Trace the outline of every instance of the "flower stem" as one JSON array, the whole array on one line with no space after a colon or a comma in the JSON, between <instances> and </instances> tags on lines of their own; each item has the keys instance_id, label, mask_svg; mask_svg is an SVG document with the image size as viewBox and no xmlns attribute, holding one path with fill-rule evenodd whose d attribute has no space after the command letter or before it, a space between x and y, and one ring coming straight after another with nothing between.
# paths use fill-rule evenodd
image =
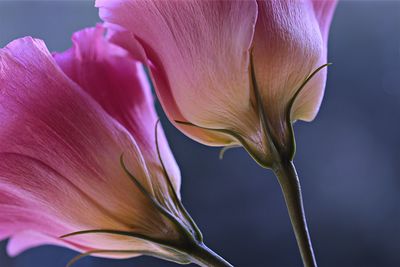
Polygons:
<instances>
[{"instance_id":1,"label":"flower stem","mask_svg":"<svg viewBox=\"0 0 400 267\"><path fill-rule=\"evenodd\" d=\"M317 267L317 266L310 237L308 230L303 204L301 189L300 184L295 167L292 161L285 161L279 163L274 169L282 190L292 225L303 262L305 267Z\"/></svg>"},{"instance_id":2,"label":"flower stem","mask_svg":"<svg viewBox=\"0 0 400 267\"><path fill-rule=\"evenodd\" d=\"M232 265L220 256L206 246L206 245L202 243L192 247L187 253L192 257L192 262L202 267L233 267L233 265Z\"/></svg>"}]
</instances>

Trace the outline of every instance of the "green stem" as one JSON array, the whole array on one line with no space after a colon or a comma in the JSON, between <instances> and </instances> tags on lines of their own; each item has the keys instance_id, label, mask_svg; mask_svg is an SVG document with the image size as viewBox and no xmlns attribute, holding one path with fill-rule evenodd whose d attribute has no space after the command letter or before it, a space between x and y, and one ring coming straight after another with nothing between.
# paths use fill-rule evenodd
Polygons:
<instances>
[{"instance_id":1,"label":"green stem","mask_svg":"<svg viewBox=\"0 0 400 267\"><path fill-rule=\"evenodd\" d=\"M192 257L192 262L202 267L233 267L233 265L232 265L220 256L206 246L206 245L202 243L197 245L196 245L186 252L187 253Z\"/></svg>"},{"instance_id":2,"label":"green stem","mask_svg":"<svg viewBox=\"0 0 400 267\"><path fill-rule=\"evenodd\" d=\"M290 218L304 265L306 267L317 267L317 266L310 237L308 230L303 204L301 189L300 184L295 167L292 161L286 161L279 164L273 169L277 177L284 195L285 200Z\"/></svg>"}]
</instances>

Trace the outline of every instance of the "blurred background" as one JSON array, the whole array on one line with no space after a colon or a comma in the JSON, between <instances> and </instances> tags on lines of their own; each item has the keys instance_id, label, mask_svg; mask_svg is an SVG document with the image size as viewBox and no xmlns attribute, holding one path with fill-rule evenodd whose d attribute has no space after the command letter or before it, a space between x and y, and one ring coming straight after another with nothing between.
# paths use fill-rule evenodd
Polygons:
<instances>
[{"instance_id":1,"label":"blurred background","mask_svg":"<svg viewBox=\"0 0 400 267\"><path fill-rule=\"evenodd\" d=\"M312 123L298 122L295 126L298 148L295 160L301 180L309 225L319 265L323 267L383 267L400 266L400 48L400 1L341 1L338 6L331 29L329 45L329 61L335 64L330 67L326 94L319 115ZM207 244L237 266L246 267L286 267L301 266L301 261L279 186L273 174L258 167L242 149L229 150L222 161L218 159L219 149L205 147L188 139L171 126L159 109L166 133L183 174L182 194L184 203L202 230ZM94 25L99 20L92 1L0 1L0 43L1 47L16 38L28 35L44 39L51 51L62 51L71 46L70 37L73 32L85 27ZM0 243L0 267L7 267L63 267L76 253L63 248L46 246L30 250L12 259L5 254L6 240ZM172 267L178 265L147 257L141 257L128 260L114 261L96 258L87 258L78 263L76 267L125 267L129 266Z\"/></svg>"}]
</instances>

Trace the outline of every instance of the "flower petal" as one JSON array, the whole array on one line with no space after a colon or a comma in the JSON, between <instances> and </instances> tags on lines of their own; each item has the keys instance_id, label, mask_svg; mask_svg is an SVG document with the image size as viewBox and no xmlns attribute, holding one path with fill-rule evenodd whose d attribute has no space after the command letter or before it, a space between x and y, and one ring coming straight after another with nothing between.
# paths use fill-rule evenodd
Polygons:
<instances>
[{"instance_id":1,"label":"flower petal","mask_svg":"<svg viewBox=\"0 0 400 267\"><path fill-rule=\"evenodd\" d=\"M321 33L325 43L327 43L328 35L330 26L334 12L335 9L338 1L336 0L312 0L312 2L316 18L319 24Z\"/></svg>"},{"instance_id":2,"label":"flower petal","mask_svg":"<svg viewBox=\"0 0 400 267\"><path fill-rule=\"evenodd\" d=\"M65 247L68 247L75 250L80 250L75 246L71 245L66 242L59 239L41 234L41 233L28 230L29 231L24 231L13 235L9 241L7 245L7 253L12 257L16 256L21 253L28 249L43 245L53 245ZM81 252L85 250L84 248L80 248Z\"/></svg>"},{"instance_id":3,"label":"flower petal","mask_svg":"<svg viewBox=\"0 0 400 267\"><path fill-rule=\"evenodd\" d=\"M7 252L11 257L16 256L25 251L32 248L44 245L49 245L65 247L79 252L83 253L94 250L93 248L83 247L73 243L66 240L61 239L45 235L39 232L31 231L27 230L19 233L12 236L7 245ZM135 253L133 249L139 250L142 244L134 244L130 243L131 251L126 253L116 252L109 252L95 253L94 255L99 257L119 259L131 258L132 257L139 256L143 252ZM145 251L151 249L151 253L159 253L159 255L163 255L168 256L168 253L157 247L149 243L145 247L141 248Z\"/></svg>"},{"instance_id":4,"label":"flower petal","mask_svg":"<svg viewBox=\"0 0 400 267\"><path fill-rule=\"evenodd\" d=\"M150 235L161 234L160 229L172 229L170 224L150 204L148 200L129 179L118 161L123 152L127 167L150 192L152 190L145 164L138 146L127 131L113 119L91 98L66 76L56 64L42 41L27 37L13 42L0 51L0 220L0 228L11 229L15 235L23 230L30 230L54 237L80 230L106 228L139 232ZM142 250L149 247L148 242L133 238L104 235L89 235L70 238L73 242L84 247L108 249L138 248ZM31 212L21 212L22 209Z\"/></svg>"},{"instance_id":5,"label":"flower petal","mask_svg":"<svg viewBox=\"0 0 400 267\"><path fill-rule=\"evenodd\" d=\"M150 87L140 63L130 58L128 52L121 48L107 41L104 37L104 28L99 25L95 28L88 28L75 33L72 38L73 42L73 47L63 53L55 53L54 57L58 64L68 76L77 83L101 105L107 113L117 120L127 129L128 129L138 142L147 142L146 137L153 135L154 127L157 117L154 108Z\"/></svg>"},{"instance_id":6,"label":"flower petal","mask_svg":"<svg viewBox=\"0 0 400 267\"><path fill-rule=\"evenodd\" d=\"M72 38L73 42L73 47L65 52L54 54L55 59L59 65L68 76L77 83L99 103L105 111L125 127L137 142L145 158L146 163L161 166L157 156L154 128L158 119L154 106L154 101L146 75L141 64L132 58L128 52L120 47L109 42L104 36L105 29L100 25L94 28L88 28L75 33ZM168 145L164 133L160 130L159 137L160 147L165 165L170 176L175 189L179 195L180 183L180 172ZM148 168L153 172L153 182L161 182L166 180L162 178L158 179L154 177L164 175L159 168Z\"/></svg>"},{"instance_id":7,"label":"flower petal","mask_svg":"<svg viewBox=\"0 0 400 267\"><path fill-rule=\"evenodd\" d=\"M301 84L313 70L326 62L326 45L323 41L319 25L316 19L312 3L308 1L286 1L275 0L271 1L259 1L259 13L254 40L254 57L257 80L268 116L272 121L273 126L279 133L287 104ZM292 120L312 120L318 111L324 91L327 70L323 70L304 88L296 100L292 112Z\"/></svg>"},{"instance_id":8,"label":"flower petal","mask_svg":"<svg viewBox=\"0 0 400 267\"><path fill-rule=\"evenodd\" d=\"M327 69L324 68L308 83L294 104L292 113L293 119L299 119L307 121L310 121L314 119L319 109L324 93L327 75ZM319 25L323 42L322 53L316 65L318 67L327 63L327 50L329 29L333 15L337 2L336 0L326 0L322 1L314 0L312 2L314 9L316 19Z\"/></svg>"},{"instance_id":9,"label":"flower petal","mask_svg":"<svg viewBox=\"0 0 400 267\"><path fill-rule=\"evenodd\" d=\"M248 51L252 40L257 11L255 1L126 1L118 0L110 1L98 0L95 5L100 7L100 15L106 22L120 25L132 33L142 45L152 65L152 73L158 95L169 118L173 123L177 120L184 120L204 127L217 128L221 125L234 126L243 123L243 114L248 114L251 109L248 73ZM177 125L188 135L204 143L215 145L227 144L232 142L232 138L225 135L205 131L186 126Z\"/></svg>"}]
</instances>

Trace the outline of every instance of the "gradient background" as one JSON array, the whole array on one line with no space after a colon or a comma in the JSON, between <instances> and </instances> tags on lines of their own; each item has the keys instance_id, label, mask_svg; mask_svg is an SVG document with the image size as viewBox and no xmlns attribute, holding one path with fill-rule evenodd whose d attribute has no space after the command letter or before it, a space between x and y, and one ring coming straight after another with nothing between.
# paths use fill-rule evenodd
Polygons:
<instances>
[{"instance_id":1,"label":"gradient background","mask_svg":"<svg viewBox=\"0 0 400 267\"><path fill-rule=\"evenodd\" d=\"M321 110L316 120L311 123L298 122L295 127L298 147L296 163L302 184L307 215L319 265L323 267L379 267L400 266L400 90L400 1L342 1L338 6L332 25L329 46L330 61L335 64L330 67L326 94ZM272 173L259 168L242 149L230 150L222 161L218 160L218 149L205 147L190 140L177 131L168 123L160 112L165 130L183 174L182 194L184 203L202 230L207 244L229 260L236 266L253 267L270 266L274 267L301 266L300 258L278 183ZM50 50L62 51L70 46L70 35L80 28L93 25L98 21L97 12L91 1L0 1L0 45L4 46L13 39L27 35L44 39ZM25 267L29 266L52 267L63 267L75 253L64 248L44 247L33 249L15 258L9 258L5 252L6 241L0 242L0 267ZM129 260L115 261L93 258L83 259L76 267L174 266L178 265L147 257L141 257Z\"/></svg>"}]
</instances>

